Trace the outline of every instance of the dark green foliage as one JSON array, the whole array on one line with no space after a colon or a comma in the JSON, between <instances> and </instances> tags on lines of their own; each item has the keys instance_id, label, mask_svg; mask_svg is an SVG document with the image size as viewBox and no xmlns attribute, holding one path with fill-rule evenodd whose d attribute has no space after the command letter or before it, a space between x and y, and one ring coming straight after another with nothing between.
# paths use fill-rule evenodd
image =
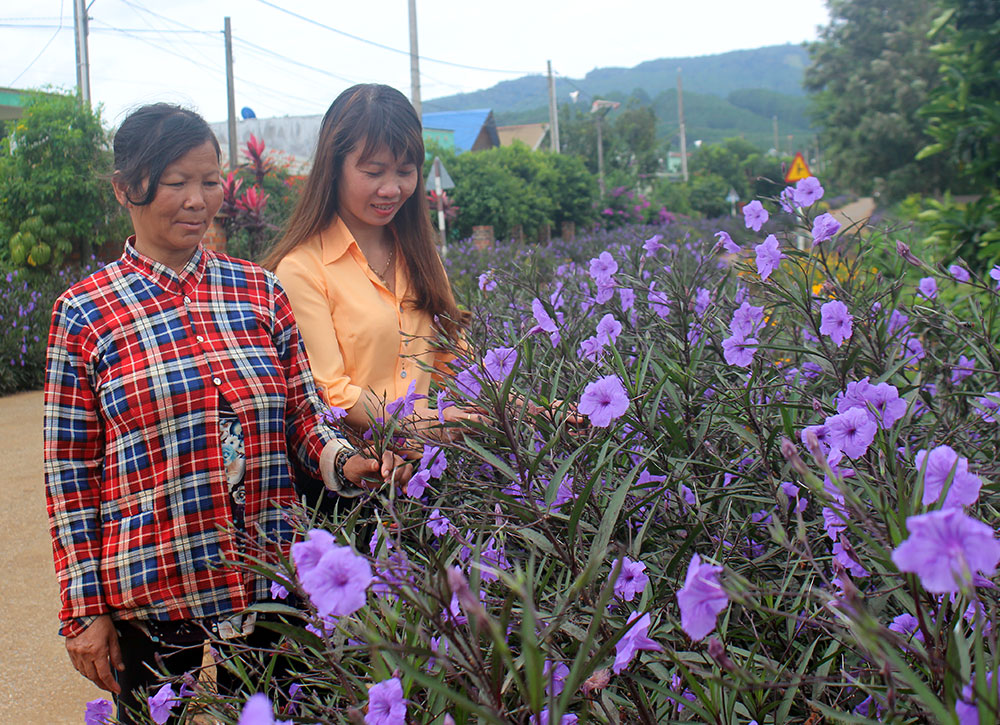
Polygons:
<instances>
[{"instance_id":1,"label":"dark green foliage","mask_svg":"<svg viewBox=\"0 0 1000 725\"><path fill-rule=\"evenodd\" d=\"M85 259L118 228L107 228L107 222L117 208L107 177L111 166L107 135L101 124L100 111L91 111L72 96L38 93L30 96L25 105L23 117L11 125L11 132L0 144L0 259L20 267L59 268L66 259Z\"/></svg>"},{"instance_id":2,"label":"dark green foliage","mask_svg":"<svg viewBox=\"0 0 1000 725\"><path fill-rule=\"evenodd\" d=\"M973 190L983 194L979 200L964 206L952 203L934 204L923 217L932 223L934 238L949 245L954 253L985 268L1000 258L1000 78L1000 5L982 0L951 0L945 3L947 9L934 24L934 39L940 42L933 49L940 62L942 81L931 94L928 102L921 110L921 116L927 120L927 132L935 141L920 152L918 158L949 158L956 164L961 178Z\"/></svg>"},{"instance_id":3,"label":"dark green foliage","mask_svg":"<svg viewBox=\"0 0 1000 725\"><path fill-rule=\"evenodd\" d=\"M910 192L930 193L945 187L951 178L949 159L941 157L915 161L916 153L931 141L916 111L925 104L938 83L938 63L930 49L932 41L927 34L940 8L936 0L830 0L831 24L821 31L820 40L810 46L812 62L805 75L805 87L815 93L815 119L822 128L821 141L832 181L860 193L884 192L889 198L899 198Z\"/></svg>"},{"instance_id":4,"label":"dark green foliage","mask_svg":"<svg viewBox=\"0 0 1000 725\"><path fill-rule=\"evenodd\" d=\"M474 225L492 225L497 238L509 235L519 223L528 237L536 237L542 226L548 224L557 228L563 221L571 221L582 227L592 221L597 182L589 173L580 159L543 152L532 152L523 143L463 155L448 161L443 159L456 185L451 196L459 208L457 228L461 237L470 236Z\"/></svg>"}]
</instances>

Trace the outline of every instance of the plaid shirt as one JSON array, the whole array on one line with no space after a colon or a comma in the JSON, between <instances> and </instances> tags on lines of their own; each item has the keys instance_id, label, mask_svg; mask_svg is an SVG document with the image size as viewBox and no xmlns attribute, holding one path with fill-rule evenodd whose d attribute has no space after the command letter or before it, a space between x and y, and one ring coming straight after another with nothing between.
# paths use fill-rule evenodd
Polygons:
<instances>
[{"instance_id":1,"label":"plaid shirt","mask_svg":"<svg viewBox=\"0 0 1000 725\"><path fill-rule=\"evenodd\" d=\"M288 300L275 277L257 266L200 248L179 274L135 251L130 239L121 258L69 289L55 303L49 340L45 392L44 450L47 500L56 570L61 590L61 634L75 636L98 615L164 620L213 617L239 611L267 596L269 584L264 578L220 564L222 558L237 559L239 548L231 530L224 530L232 519L219 436L220 394L240 419L246 446L246 527L269 552L284 548L293 532L281 509L295 500L288 459L289 451L315 476L322 447L340 435L322 421L323 412Z\"/></svg>"}]
</instances>

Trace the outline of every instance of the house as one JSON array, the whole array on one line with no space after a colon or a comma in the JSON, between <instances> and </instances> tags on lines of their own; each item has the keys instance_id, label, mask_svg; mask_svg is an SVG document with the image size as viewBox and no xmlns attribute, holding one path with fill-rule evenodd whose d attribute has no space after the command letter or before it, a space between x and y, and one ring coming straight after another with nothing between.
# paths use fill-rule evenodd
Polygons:
<instances>
[{"instance_id":1,"label":"house","mask_svg":"<svg viewBox=\"0 0 1000 725\"><path fill-rule=\"evenodd\" d=\"M425 142L428 138L435 138L440 131L452 131L453 149L458 153L483 150L499 146L500 142L494 117L491 109L476 109L474 110L423 113L422 118Z\"/></svg>"},{"instance_id":2,"label":"house","mask_svg":"<svg viewBox=\"0 0 1000 725\"><path fill-rule=\"evenodd\" d=\"M510 146L516 141L521 141L533 151L548 148L549 128L549 123L533 123L497 127L497 131L501 146Z\"/></svg>"}]
</instances>

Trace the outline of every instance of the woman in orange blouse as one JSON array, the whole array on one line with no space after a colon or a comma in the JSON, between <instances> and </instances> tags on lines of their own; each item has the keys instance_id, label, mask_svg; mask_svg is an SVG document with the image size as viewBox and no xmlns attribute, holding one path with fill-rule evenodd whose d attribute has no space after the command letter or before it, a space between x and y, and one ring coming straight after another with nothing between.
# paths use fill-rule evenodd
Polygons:
<instances>
[{"instance_id":1,"label":"woman in orange blouse","mask_svg":"<svg viewBox=\"0 0 1000 725\"><path fill-rule=\"evenodd\" d=\"M426 397L432 379L430 368L441 368L451 358L434 344L442 337L458 342L462 320L435 244L423 189L424 148L420 120L409 101L398 91L385 85L361 84L344 91L329 108L323 120L313 166L285 234L262 263L276 272L289 298L304 342L315 380L327 403L347 411L346 421L357 429L367 429L371 416L383 416L383 405L412 391ZM414 422L436 421L439 413L424 402L414 413ZM449 420L473 419L475 414L450 406L443 414Z\"/></svg>"}]
</instances>

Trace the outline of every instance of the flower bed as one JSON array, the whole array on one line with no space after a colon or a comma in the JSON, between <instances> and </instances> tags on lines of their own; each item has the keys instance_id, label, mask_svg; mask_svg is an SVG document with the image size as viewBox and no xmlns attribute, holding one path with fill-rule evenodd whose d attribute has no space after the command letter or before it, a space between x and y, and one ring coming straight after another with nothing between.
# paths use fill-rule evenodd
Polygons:
<instances>
[{"instance_id":1,"label":"flower bed","mask_svg":"<svg viewBox=\"0 0 1000 725\"><path fill-rule=\"evenodd\" d=\"M802 251L760 205L749 205L745 230L628 227L546 247L485 251L453 245L448 268L474 317L468 356L439 400L481 406L488 420L472 436L427 448L409 493L383 491L374 502L325 521L301 521L303 537L289 562L262 566L275 579L276 610L295 616L280 600L291 591L308 604L308 628L284 627L298 672L293 684L247 670L248 691L266 693L249 703L219 700L195 684L187 697L229 722L273 722L273 714L299 722L438 722L751 722L985 722L997 720L995 620L998 599L993 577L1000 553L995 537L1000 369L997 276L976 279L960 263L947 270L929 265L875 230L845 229L810 209L823 192L810 182L782 196L811 250ZM391 420L373 435L378 444L399 433Z\"/></svg>"}]
</instances>

